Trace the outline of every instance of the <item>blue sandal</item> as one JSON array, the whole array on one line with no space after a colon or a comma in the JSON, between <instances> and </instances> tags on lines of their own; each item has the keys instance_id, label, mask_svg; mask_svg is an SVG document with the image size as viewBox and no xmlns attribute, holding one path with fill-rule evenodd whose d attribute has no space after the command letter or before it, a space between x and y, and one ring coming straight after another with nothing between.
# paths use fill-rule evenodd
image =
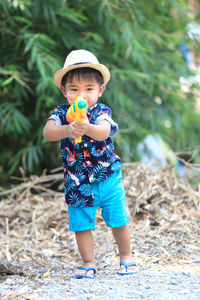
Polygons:
<instances>
[{"instance_id":1,"label":"blue sandal","mask_svg":"<svg viewBox=\"0 0 200 300\"><path fill-rule=\"evenodd\" d=\"M125 267L126 271L127 272L118 272L118 274L122 276L125 275L137 274L137 272L128 272L128 267L135 266L136 266L136 263L135 262L127 263L123 261L120 262L120 266L123 265Z\"/></svg>"},{"instance_id":2,"label":"blue sandal","mask_svg":"<svg viewBox=\"0 0 200 300\"><path fill-rule=\"evenodd\" d=\"M79 267L79 269L84 270L85 270L85 274L81 275L77 274L76 273L75 278L79 278L79 279L83 278L87 278L92 279L96 277L96 269L92 267L87 267L89 268L85 267L81 267L83 266ZM90 276L85 275L90 271L93 270L94 271L94 275L92 277Z\"/></svg>"}]
</instances>

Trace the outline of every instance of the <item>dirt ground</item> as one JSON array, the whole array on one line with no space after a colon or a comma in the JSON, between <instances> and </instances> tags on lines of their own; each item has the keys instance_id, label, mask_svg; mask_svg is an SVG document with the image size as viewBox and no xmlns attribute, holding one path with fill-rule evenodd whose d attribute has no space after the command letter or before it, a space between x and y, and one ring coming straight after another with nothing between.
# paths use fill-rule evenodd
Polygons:
<instances>
[{"instance_id":1,"label":"dirt ground","mask_svg":"<svg viewBox=\"0 0 200 300\"><path fill-rule=\"evenodd\" d=\"M116 244L113 239L110 228L106 228L99 209L96 216L96 228L94 232L95 253L98 262L97 277L93 280L78 280L74 278L74 269L81 265L81 262L73 233L68 231L68 217L63 192L51 188L53 184L62 182L62 174L43 175L39 177L24 178L22 183L12 187L9 192L1 191L0 214L0 262L4 265L4 269L0 267L0 299L97 299L112 299L199 299L200 289L200 245L199 241L200 233L200 196L199 191L189 185L187 181L177 178L171 168L159 169L141 165L134 165L124 172L124 183L127 199L127 207L130 221L132 253L141 271L135 276L126 278L118 276L119 260Z\"/></svg>"}]
</instances>

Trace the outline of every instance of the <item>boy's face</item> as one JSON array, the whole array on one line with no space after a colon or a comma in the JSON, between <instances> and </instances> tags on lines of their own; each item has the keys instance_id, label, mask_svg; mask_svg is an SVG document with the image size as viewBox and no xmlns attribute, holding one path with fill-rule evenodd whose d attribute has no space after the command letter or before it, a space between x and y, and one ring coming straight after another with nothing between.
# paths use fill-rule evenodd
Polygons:
<instances>
[{"instance_id":1,"label":"boy's face","mask_svg":"<svg viewBox=\"0 0 200 300\"><path fill-rule=\"evenodd\" d=\"M86 100L88 104L88 108L93 107L91 106L95 105L98 100L98 98L102 96L105 86L104 84L100 85L99 84L95 79L89 81L81 79L82 80L78 80L78 78L74 77L72 81L73 82L70 82L66 83L65 87L61 86L60 90L67 99L70 105L72 105L76 98L76 97L81 96Z\"/></svg>"}]
</instances>

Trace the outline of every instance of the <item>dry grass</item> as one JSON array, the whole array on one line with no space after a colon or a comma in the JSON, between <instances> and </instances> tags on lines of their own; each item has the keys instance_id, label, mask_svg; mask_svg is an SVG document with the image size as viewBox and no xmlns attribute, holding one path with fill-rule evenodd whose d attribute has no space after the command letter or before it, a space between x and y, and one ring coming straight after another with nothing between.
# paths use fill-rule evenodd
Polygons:
<instances>
[{"instance_id":1,"label":"dry grass","mask_svg":"<svg viewBox=\"0 0 200 300\"><path fill-rule=\"evenodd\" d=\"M200 193L189 184L177 178L172 168L157 169L150 166L139 164L133 164L124 166L124 182L127 198L128 212L130 219L132 237L131 237L133 252L137 261L140 265L163 262L165 266L170 263L177 266L190 264L196 269L200 259L199 231L200 225ZM50 175L34 176L27 178L22 178L23 182L6 191L0 193L2 199L0 203L0 242L1 246L0 255L0 260L6 260L10 262L17 262L21 265L26 266L26 270L31 273L37 273L38 268L44 267L43 276L48 276L53 264L67 265L72 267L80 263L80 261L73 233L68 232L68 215L63 193L52 190L52 184L63 179L62 173ZM96 228L94 235L97 259L102 265L118 263L117 252L110 229L105 226L99 209L96 218Z\"/></svg>"}]
</instances>

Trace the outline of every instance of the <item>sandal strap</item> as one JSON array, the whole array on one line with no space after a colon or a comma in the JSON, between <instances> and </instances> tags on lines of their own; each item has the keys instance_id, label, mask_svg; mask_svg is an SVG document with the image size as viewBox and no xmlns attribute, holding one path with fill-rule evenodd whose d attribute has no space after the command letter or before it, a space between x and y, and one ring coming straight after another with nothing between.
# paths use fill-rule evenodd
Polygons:
<instances>
[{"instance_id":1,"label":"sandal strap","mask_svg":"<svg viewBox=\"0 0 200 300\"><path fill-rule=\"evenodd\" d=\"M128 270L128 267L135 266L137 266L135 262L125 263L127 262L121 261L120 263L120 267L122 264L125 268L127 273Z\"/></svg>"},{"instance_id":2,"label":"sandal strap","mask_svg":"<svg viewBox=\"0 0 200 300\"><path fill-rule=\"evenodd\" d=\"M85 274L86 275L89 271L93 270L94 272L94 276L96 273L96 269L93 267L85 267L81 266L78 268L86 271Z\"/></svg>"}]
</instances>

